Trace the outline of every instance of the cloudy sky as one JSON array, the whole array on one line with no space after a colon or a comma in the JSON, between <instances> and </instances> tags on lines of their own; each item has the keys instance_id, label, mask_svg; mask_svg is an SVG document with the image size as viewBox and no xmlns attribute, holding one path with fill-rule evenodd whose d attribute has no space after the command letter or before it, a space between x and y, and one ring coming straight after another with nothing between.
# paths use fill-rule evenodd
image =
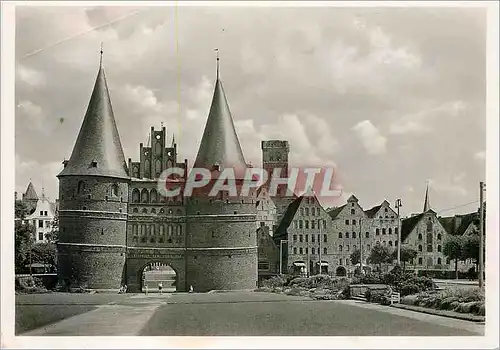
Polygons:
<instances>
[{"instance_id":1,"label":"cloudy sky","mask_svg":"<svg viewBox=\"0 0 500 350\"><path fill-rule=\"evenodd\" d=\"M126 158L138 159L139 142L146 143L150 125L158 128L163 121L171 139L173 132L180 149L180 156L193 163L209 108L215 76L215 47L220 49L222 79L246 159L254 164L261 164L260 141L264 139L286 139L291 143L291 165L336 165L344 190L344 198L354 192L364 208L368 208L386 199L393 204L396 198L402 198L404 214L421 211L426 182L430 182L431 205L437 212L478 200L478 182L485 179L485 103L486 11L480 8L279 8L179 7L177 30L174 7L45 7L19 6L16 13L16 190L23 193L31 177L39 192L43 185L48 196L55 198L58 194L57 174L62 168L61 162L69 157L85 113L98 68L100 41L104 42L104 64L116 119ZM477 210L477 202L446 212L442 215Z\"/></svg>"}]
</instances>

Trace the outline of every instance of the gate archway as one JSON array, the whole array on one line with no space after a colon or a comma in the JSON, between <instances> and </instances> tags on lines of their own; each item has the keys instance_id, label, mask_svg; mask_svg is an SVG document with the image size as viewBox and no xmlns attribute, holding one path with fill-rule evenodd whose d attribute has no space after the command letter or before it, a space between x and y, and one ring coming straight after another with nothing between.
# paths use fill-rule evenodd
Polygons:
<instances>
[{"instance_id":1,"label":"gate archway","mask_svg":"<svg viewBox=\"0 0 500 350\"><path fill-rule=\"evenodd\" d=\"M161 262L153 262L145 265L140 271L140 290L144 293L147 285L148 293L159 292L159 284L162 283L162 291L167 293L170 292L176 292L178 289L178 274L176 270L169 264Z\"/></svg>"},{"instance_id":2,"label":"gate archway","mask_svg":"<svg viewBox=\"0 0 500 350\"><path fill-rule=\"evenodd\" d=\"M347 272L346 273L346 268L342 266L338 266L336 269L335 273L337 277L338 276L342 277L346 276Z\"/></svg>"}]
</instances>

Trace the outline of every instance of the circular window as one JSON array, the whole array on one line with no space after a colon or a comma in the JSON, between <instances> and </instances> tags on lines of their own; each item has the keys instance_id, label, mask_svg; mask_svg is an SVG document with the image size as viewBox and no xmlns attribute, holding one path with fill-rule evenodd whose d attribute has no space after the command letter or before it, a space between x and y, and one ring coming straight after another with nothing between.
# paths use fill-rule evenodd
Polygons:
<instances>
[{"instance_id":1,"label":"circular window","mask_svg":"<svg viewBox=\"0 0 500 350\"><path fill-rule=\"evenodd\" d=\"M157 141L158 140L162 137L158 134L156 136Z\"/></svg>"},{"instance_id":2,"label":"circular window","mask_svg":"<svg viewBox=\"0 0 500 350\"><path fill-rule=\"evenodd\" d=\"M169 151L168 153L167 151L167 156L171 157L169 156L171 156L171 151Z\"/></svg>"}]
</instances>

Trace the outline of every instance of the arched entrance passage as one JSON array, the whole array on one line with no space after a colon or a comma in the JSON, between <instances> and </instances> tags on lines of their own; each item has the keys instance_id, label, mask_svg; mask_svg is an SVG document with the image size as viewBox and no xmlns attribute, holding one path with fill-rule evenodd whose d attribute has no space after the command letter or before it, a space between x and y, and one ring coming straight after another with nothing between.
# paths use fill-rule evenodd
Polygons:
<instances>
[{"instance_id":1,"label":"arched entrance passage","mask_svg":"<svg viewBox=\"0 0 500 350\"><path fill-rule=\"evenodd\" d=\"M146 285L149 293L159 292L159 283L161 283L163 292L173 292L177 291L178 282L177 271L168 264L160 262L153 262L145 265L141 271L140 269L140 283L141 291L145 293Z\"/></svg>"},{"instance_id":2,"label":"arched entrance passage","mask_svg":"<svg viewBox=\"0 0 500 350\"><path fill-rule=\"evenodd\" d=\"M341 266L338 266L336 269L336 276L342 277L346 276L346 271L345 267Z\"/></svg>"}]
</instances>

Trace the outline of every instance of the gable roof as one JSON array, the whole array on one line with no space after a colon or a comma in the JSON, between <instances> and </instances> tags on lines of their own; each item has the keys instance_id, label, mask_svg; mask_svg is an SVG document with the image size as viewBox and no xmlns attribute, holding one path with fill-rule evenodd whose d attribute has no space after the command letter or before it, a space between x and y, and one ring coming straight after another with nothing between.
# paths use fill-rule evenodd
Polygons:
<instances>
[{"instance_id":1,"label":"gable roof","mask_svg":"<svg viewBox=\"0 0 500 350\"><path fill-rule=\"evenodd\" d=\"M333 209L330 211L328 213L332 219L334 219L339 215L342 210L347 204L345 204L341 206Z\"/></svg>"},{"instance_id":2,"label":"gable roof","mask_svg":"<svg viewBox=\"0 0 500 350\"><path fill-rule=\"evenodd\" d=\"M372 207L372 208L365 211L365 213L369 218L373 218L377 213L380 209L382 205L381 203L380 205Z\"/></svg>"},{"instance_id":3,"label":"gable roof","mask_svg":"<svg viewBox=\"0 0 500 350\"><path fill-rule=\"evenodd\" d=\"M416 226L424 215L424 213L422 213L406 219L402 219L401 228L401 242L404 242L406 239Z\"/></svg>"},{"instance_id":4,"label":"gable roof","mask_svg":"<svg viewBox=\"0 0 500 350\"><path fill-rule=\"evenodd\" d=\"M455 231L455 217L442 217L438 218L439 221L448 234L452 234L453 235Z\"/></svg>"},{"instance_id":5,"label":"gable roof","mask_svg":"<svg viewBox=\"0 0 500 350\"><path fill-rule=\"evenodd\" d=\"M460 215L456 215L452 217L442 217L438 219L442 225L449 234L456 235L463 235L470 226L472 224L476 224L476 221L479 220L479 215L476 211L472 213ZM456 220L459 219L460 221Z\"/></svg>"},{"instance_id":6,"label":"gable roof","mask_svg":"<svg viewBox=\"0 0 500 350\"><path fill-rule=\"evenodd\" d=\"M475 220L479 220L479 216L478 213L470 213L472 214L468 214L461 216L462 219L460 224L456 232L457 235L463 235L469 227L470 225L474 223Z\"/></svg>"},{"instance_id":7,"label":"gable roof","mask_svg":"<svg viewBox=\"0 0 500 350\"><path fill-rule=\"evenodd\" d=\"M287 237L287 229L290 225L304 197L302 196L293 201L288 207L276 230L275 231L274 238L278 238Z\"/></svg>"}]
</instances>

